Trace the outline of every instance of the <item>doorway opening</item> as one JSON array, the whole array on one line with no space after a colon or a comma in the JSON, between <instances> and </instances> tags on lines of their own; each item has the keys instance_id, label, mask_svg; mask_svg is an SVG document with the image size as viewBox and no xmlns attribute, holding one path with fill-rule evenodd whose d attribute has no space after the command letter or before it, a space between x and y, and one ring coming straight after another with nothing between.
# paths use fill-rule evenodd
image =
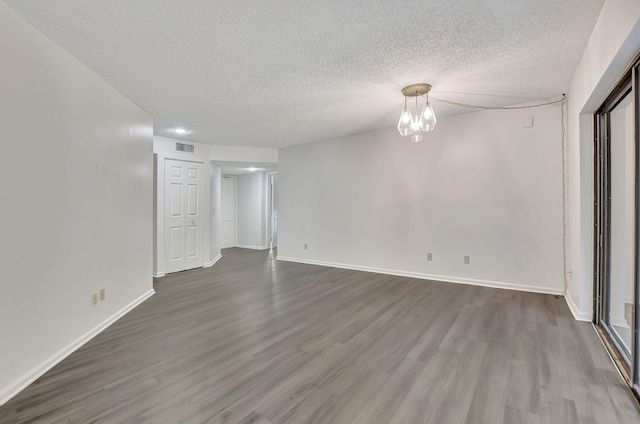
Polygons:
<instances>
[{"instance_id":1,"label":"doorway opening","mask_svg":"<svg viewBox=\"0 0 640 424\"><path fill-rule=\"evenodd\" d=\"M222 230L220 247L224 249L234 247L261 250L269 249L277 245L277 163L272 163L214 161L220 169L221 177L221 213Z\"/></svg>"}]
</instances>

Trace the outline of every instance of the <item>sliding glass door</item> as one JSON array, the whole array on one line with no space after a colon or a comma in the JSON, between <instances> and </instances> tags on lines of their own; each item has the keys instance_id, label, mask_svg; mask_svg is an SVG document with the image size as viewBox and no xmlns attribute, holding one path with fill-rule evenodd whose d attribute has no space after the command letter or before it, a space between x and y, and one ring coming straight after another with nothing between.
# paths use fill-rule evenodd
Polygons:
<instances>
[{"instance_id":1,"label":"sliding glass door","mask_svg":"<svg viewBox=\"0 0 640 424\"><path fill-rule=\"evenodd\" d=\"M631 385L638 389L639 350L638 325L638 297L640 289L638 275L638 187L638 121L638 63L612 92L595 115L596 134L595 151L595 270L595 305L594 322L622 373Z\"/></svg>"},{"instance_id":2,"label":"sliding glass door","mask_svg":"<svg viewBox=\"0 0 640 424\"><path fill-rule=\"evenodd\" d=\"M634 362L632 380L631 382L637 396L640 397L640 58L635 64L632 70L632 90L634 113L635 165L635 182L636 188L635 211L636 215L635 222L635 253L634 257L635 265L635 302L633 310L634 320L633 332L634 346L633 352Z\"/></svg>"}]
</instances>

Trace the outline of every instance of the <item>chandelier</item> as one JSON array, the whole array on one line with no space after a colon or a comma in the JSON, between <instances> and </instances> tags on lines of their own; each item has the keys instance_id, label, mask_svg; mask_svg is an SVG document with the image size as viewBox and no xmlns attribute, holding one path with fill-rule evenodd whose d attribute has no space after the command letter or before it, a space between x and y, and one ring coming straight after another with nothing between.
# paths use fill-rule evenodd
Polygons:
<instances>
[{"instance_id":1,"label":"chandelier","mask_svg":"<svg viewBox=\"0 0 640 424\"><path fill-rule=\"evenodd\" d=\"M400 117L398 125L398 130L402 136L410 136L412 142L420 142L423 138L422 134L433 130L437 121L432 107L429 102L428 94L431 88L429 84L420 83L410 85L402 89L402 92L405 97L405 105ZM407 105L407 97L416 97L415 115L412 115L410 110ZM418 115L418 97L424 95L426 100L421 112Z\"/></svg>"}]
</instances>

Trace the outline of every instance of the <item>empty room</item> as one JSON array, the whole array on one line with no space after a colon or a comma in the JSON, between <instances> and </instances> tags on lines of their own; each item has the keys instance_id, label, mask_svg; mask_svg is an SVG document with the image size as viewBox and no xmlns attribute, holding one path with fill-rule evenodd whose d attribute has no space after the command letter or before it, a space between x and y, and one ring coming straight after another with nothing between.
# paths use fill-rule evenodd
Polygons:
<instances>
[{"instance_id":1,"label":"empty room","mask_svg":"<svg viewBox=\"0 0 640 424\"><path fill-rule=\"evenodd\" d=\"M310 1L0 0L0 121L3 133L0 257L0 423L418 424L640 423L640 3L636 0L395 0Z\"/></svg>"}]
</instances>

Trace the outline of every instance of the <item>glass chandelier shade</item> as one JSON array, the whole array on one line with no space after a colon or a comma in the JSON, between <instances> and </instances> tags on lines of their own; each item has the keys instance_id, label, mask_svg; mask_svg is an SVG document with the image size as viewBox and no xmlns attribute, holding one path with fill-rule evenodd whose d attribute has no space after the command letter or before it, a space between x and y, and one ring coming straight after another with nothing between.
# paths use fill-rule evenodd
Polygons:
<instances>
[{"instance_id":1,"label":"glass chandelier shade","mask_svg":"<svg viewBox=\"0 0 640 424\"><path fill-rule=\"evenodd\" d=\"M398 130L402 136L409 136L412 132L412 128L413 120L409 108L405 106L401 114L400 119L398 125Z\"/></svg>"},{"instance_id":2,"label":"glass chandelier shade","mask_svg":"<svg viewBox=\"0 0 640 424\"><path fill-rule=\"evenodd\" d=\"M424 125L422 120L420 116L416 114L413 119L412 122L411 126L412 134L418 133L420 132L424 132Z\"/></svg>"},{"instance_id":3,"label":"glass chandelier shade","mask_svg":"<svg viewBox=\"0 0 640 424\"><path fill-rule=\"evenodd\" d=\"M414 84L403 89L402 91L405 97L405 105L402 111L398 125L398 131L403 136L411 136L411 142L421 142L423 137L422 134L433 130L437 122L434 111L429 102L428 93L431 87L429 84ZM407 97L416 97L416 106L415 111L416 113L413 117L411 111L407 106ZM418 96L426 95L426 100L421 112L418 115Z\"/></svg>"},{"instance_id":4,"label":"glass chandelier shade","mask_svg":"<svg viewBox=\"0 0 640 424\"><path fill-rule=\"evenodd\" d=\"M434 112L429 102L427 93L427 98L424 106L421 113L420 118L423 124L425 131L432 131L435 127L437 120Z\"/></svg>"}]
</instances>

